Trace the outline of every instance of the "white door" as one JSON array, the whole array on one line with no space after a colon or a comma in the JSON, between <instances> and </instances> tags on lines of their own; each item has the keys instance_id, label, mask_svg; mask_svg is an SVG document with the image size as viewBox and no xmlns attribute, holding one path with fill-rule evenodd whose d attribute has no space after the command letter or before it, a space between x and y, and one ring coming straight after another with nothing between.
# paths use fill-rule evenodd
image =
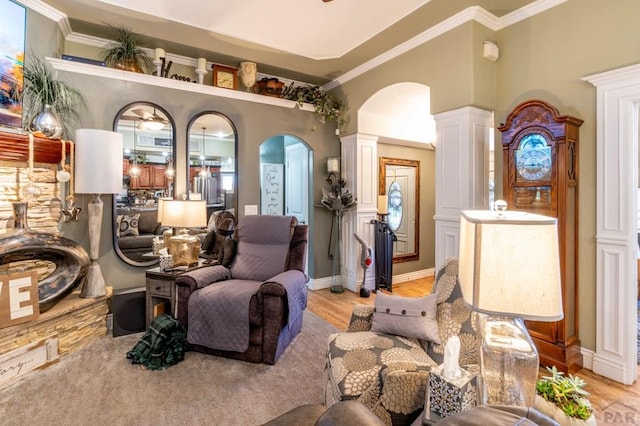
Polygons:
<instances>
[{"instance_id":1,"label":"white door","mask_svg":"<svg viewBox=\"0 0 640 426\"><path fill-rule=\"evenodd\" d=\"M389 166L395 171L386 174L386 192L388 197L389 207L389 214L388 221L391 228L395 233L397 240L394 244L394 255L399 255L415 252L415 195L416 167Z\"/></svg>"},{"instance_id":2,"label":"white door","mask_svg":"<svg viewBox=\"0 0 640 426\"><path fill-rule=\"evenodd\" d=\"M307 148L301 143L286 146L285 151L285 162L286 166L285 179L285 214L294 216L298 219L299 223L308 223L308 180L309 170L308 161L309 153Z\"/></svg>"}]
</instances>

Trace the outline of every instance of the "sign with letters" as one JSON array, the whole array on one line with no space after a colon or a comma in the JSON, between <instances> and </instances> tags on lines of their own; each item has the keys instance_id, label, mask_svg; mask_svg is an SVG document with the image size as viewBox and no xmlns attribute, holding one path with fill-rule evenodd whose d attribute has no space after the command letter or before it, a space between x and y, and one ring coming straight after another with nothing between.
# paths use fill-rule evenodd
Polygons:
<instances>
[{"instance_id":1,"label":"sign with letters","mask_svg":"<svg viewBox=\"0 0 640 426\"><path fill-rule=\"evenodd\" d=\"M26 271L28 272L10 273L0 273L0 328L11 326L22 323L36 320L39 316L38 278L36 271Z\"/></svg>"},{"instance_id":2,"label":"sign with letters","mask_svg":"<svg viewBox=\"0 0 640 426\"><path fill-rule=\"evenodd\" d=\"M280 164L263 163L261 177L261 215L282 215L284 211L284 166Z\"/></svg>"}]
</instances>

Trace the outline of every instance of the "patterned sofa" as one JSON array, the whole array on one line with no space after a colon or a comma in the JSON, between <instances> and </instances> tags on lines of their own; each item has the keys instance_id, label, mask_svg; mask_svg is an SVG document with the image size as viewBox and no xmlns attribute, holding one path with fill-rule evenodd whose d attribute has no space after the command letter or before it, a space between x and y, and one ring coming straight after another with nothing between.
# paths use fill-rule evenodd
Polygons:
<instances>
[{"instance_id":1,"label":"patterned sofa","mask_svg":"<svg viewBox=\"0 0 640 426\"><path fill-rule=\"evenodd\" d=\"M354 307L350 323L347 331L329 336L325 368L325 403L327 407L344 400L358 400L369 408L387 425L409 424L418 417L423 408L431 368L443 362L445 345L450 336L457 335L461 341L459 364L474 373L479 373L478 341L475 328L477 316L464 304L458 279L458 260L452 258L447 260L437 275L432 294L437 294L437 310L436 317L440 344L428 341L371 331L374 306L358 305Z\"/></svg>"}]
</instances>

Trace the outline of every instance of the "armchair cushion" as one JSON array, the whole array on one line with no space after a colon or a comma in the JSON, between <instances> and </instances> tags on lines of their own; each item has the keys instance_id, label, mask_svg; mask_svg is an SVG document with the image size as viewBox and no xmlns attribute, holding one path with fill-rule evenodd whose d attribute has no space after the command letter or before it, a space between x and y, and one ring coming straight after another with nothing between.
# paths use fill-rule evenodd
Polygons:
<instances>
[{"instance_id":1,"label":"armchair cushion","mask_svg":"<svg viewBox=\"0 0 640 426\"><path fill-rule=\"evenodd\" d=\"M255 216L247 216L239 225L237 229L237 240L236 257L231 266L231 272L234 279L240 279L264 281L284 271L287 267L288 255L295 218L284 216L274 216L262 217L256 221Z\"/></svg>"},{"instance_id":2,"label":"armchair cushion","mask_svg":"<svg viewBox=\"0 0 640 426\"><path fill-rule=\"evenodd\" d=\"M250 299L259 289L261 282L250 280L242 280L234 279L233 282L227 281L222 285L216 283L202 288L191 295L188 302L189 316L188 341L193 344L205 346L213 349L230 351L243 352L247 350L249 345L249 331L250 327L248 315ZM215 305L215 309L210 308Z\"/></svg>"},{"instance_id":3,"label":"armchair cushion","mask_svg":"<svg viewBox=\"0 0 640 426\"><path fill-rule=\"evenodd\" d=\"M433 294L417 298L401 297L378 292L375 301L375 311L373 315L371 330L375 332L387 333L411 338L415 338L440 343L440 338L438 332L438 324L436 320L437 300L437 295Z\"/></svg>"},{"instance_id":4,"label":"armchair cushion","mask_svg":"<svg viewBox=\"0 0 640 426\"><path fill-rule=\"evenodd\" d=\"M365 332L336 333L329 337L325 383L327 387L325 391L325 404L329 406L341 400L357 399L365 405L387 424L391 424L393 415L405 418L416 413L422 408L431 367L437 365L426 354L417 340L389 334L364 331Z\"/></svg>"}]
</instances>

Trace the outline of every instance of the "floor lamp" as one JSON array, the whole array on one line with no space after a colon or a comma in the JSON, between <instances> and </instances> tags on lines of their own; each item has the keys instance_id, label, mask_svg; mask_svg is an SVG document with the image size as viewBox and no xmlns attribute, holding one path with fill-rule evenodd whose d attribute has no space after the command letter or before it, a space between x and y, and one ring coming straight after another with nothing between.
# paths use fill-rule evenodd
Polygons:
<instances>
[{"instance_id":1,"label":"floor lamp","mask_svg":"<svg viewBox=\"0 0 640 426\"><path fill-rule=\"evenodd\" d=\"M75 193L94 194L94 198L88 203L89 256L91 261L85 283L80 294L81 298L96 298L106 294L106 288L104 278L100 267L98 263L102 224L103 204L99 194L115 194L121 192L122 188L123 164L122 160L123 150L123 142L122 135L115 132L97 129L77 129L75 144Z\"/></svg>"},{"instance_id":2,"label":"floor lamp","mask_svg":"<svg viewBox=\"0 0 640 426\"><path fill-rule=\"evenodd\" d=\"M464 300L475 311L480 313L479 320L481 404L533 406L539 364L538 352L522 320L555 321L563 318L557 223L554 218L517 211L462 211L459 253L459 278Z\"/></svg>"}]
</instances>

